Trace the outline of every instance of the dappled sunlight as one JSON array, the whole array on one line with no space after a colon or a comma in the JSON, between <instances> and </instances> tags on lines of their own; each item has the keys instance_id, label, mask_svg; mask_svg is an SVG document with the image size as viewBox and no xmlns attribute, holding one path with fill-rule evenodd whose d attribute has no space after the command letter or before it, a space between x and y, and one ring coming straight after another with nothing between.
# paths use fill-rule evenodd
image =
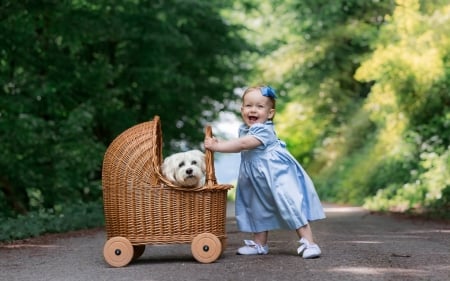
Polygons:
<instances>
[{"instance_id":1,"label":"dappled sunlight","mask_svg":"<svg viewBox=\"0 0 450 281\"><path fill-rule=\"evenodd\" d=\"M377 241L359 240L352 240L350 241L341 241L341 243L345 243L362 244L381 244L385 242Z\"/></svg>"},{"instance_id":2,"label":"dappled sunlight","mask_svg":"<svg viewBox=\"0 0 450 281\"><path fill-rule=\"evenodd\" d=\"M327 213L350 213L363 212L367 212L367 210L361 207L343 206L327 206L325 203L324 207L324 211Z\"/></svg>"},{"instance_id":3,"label":"dappled sunlight","mask_svg":"<svg viewBox=\"0 0 450 281\"><path fill-rule=\"evenodd\" d=\"M344 243L370 244L386 243L386 241L392 242L395 241L400 242L398 241L414 240L423 238L427 233L431 238L431 235L445 235L450 232L450 230L438 229L427 229L425 230L407 229L406 228L401 230L395 229L384 229L385 232L383 233L373 230L373 233L363 233L352 236L353 240L343 240L339 242ZM378 242L383 241L385 242Z\"/></svg>"},{"instance_id":4,"label":"dappled sunlight","mask_svg":"<svg viewBox=\"0 0 450 281\"><path fill-rule=\"evenodd\" d=\"M450 234L450 229L427 229L425 230L416 230L407 232L407 233L416 234L420 234L435 233L439 233ZM446 226L448 227L450 228L450 226Z\"/></svg>"},{"instance_id":5,"label":"dappled sunlight","mask_svg":"<svg viewBox=\"0 0 450 281\"><path fill-rule=\"evenodd\" d=\"M405 274L417 276L425 275L428 271L421 269L414 269L398 268L376 267L337 267L328 270L328 272L339 272L355 274L360 275L382 275L395 273L393 274Z\"/></svg>"}]
</instances>

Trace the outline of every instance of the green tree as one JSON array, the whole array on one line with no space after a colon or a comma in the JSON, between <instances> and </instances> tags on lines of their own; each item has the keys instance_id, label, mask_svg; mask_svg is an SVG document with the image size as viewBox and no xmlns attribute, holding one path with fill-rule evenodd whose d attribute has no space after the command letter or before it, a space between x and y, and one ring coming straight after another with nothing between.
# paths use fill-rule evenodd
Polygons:
<instances>
[{"instance_id":1,"label":"green tree","mask_svg":"<svg viewBox=\"0 0 450 281\"><path fill-rule=\"evenodd\" d=\"M0 130L2 156L0 160L0 206L6 215L42 208L52 208L71 202L84 202L100 199L100 175L103 153L111 141L126 128L159 115L162 121L164 146L164 153L198 146L203 137L203 128L219 111L227 108L228 101L233 98L233 87L245 76L245 69L239 62L240 53L251 48L238 34L240 28L224 21L220 13L231 3L227 1L218 1L82 0L65 1L47 0L30 0L26 1L2 1L0 7Z\"/></svg>"},{"instance_id":2,"label":"green tree","mask_svg":"<svg viewBox=\"0 0 450 281\"><path fill-rule=\"evenodd\" d=\"M260 72L255 75L254 80L273 84L280 90L282 107L276 119L280 136L287 141L289 148L313 175L323 199L342 202L361 204L368 201L367 206L405 210L419 206L444 205L450 201L444 197L448 192L448 136L442 133L448 129L448 49L448 1L264 1L259 6L259 10L264 16L259 20L257 11L247 18L254 28L253 39L269 52L257 61Z\"/></svg>"},{"instance_id":3,"label":"green tree","mask_svg":"<svg viewBox=\"0 0 450 281\"><path fill-rule=\"evenodd\" d=\"M376 196L365 201L368 208L403 211L427 208L433 209L437 205L436 210L447 216L450 209L448 193L450 189L450 161L449 152L450 138L446 132L450 123L450 96L448 90L450 86L450 52L449 25L450 5L445 1L422 2L414 0L399 0L393 16L386 19L387 23L383 28L377 41L375 53L362 64L356 74L356 79L376 81L363 108L370 114L370 118L377 126L376 143L375 147L382 148L384 153L373 159L372 163L378 166L398 162L409 176L402 181L380 181L379 176L368 182L377 188ZM399 174L390 172L393 177Z\"/></svg>"},{"instance_id":4,"label":"green tree","mask_svg":"<svg viewBox=\"0 0 450 281\"><path fill-rule=\"evenodd\" d=\"M259 29L260 37L266 38L264 46L273 51L259 62L260 75L255 77L254 81L263 81L275 85L281 96L280 113L277 117L280 135L287 140L289 149L305 164L312 164L309 168L318 174L324 165L317 154L323 142L334 143L345 134L344 130L348 121L358 109L370 90L371 82L356 81L353 76L364 57L371 52L371 42L376 38L379 28L384 22L384 15L389 14L393 7L392 1L312 1L290 0L288 1L269 1L262 5L266 12L274 10L267 18L273 19Z\"/></svg>"},{"instance_id":5,"label":"green tree","mask_svg":"<svg viewBox=\"0 0 450 281\"><path fill-rule=\"evenodd\" d=\"M448 130L449 119L448 34L448 21L449 9L447 1L328 1L292 1L277 1L276 13L284 24L290 27L272 37L280 39L277 49L261 61L262 79L277 84L286 103L281 113L277 115L280 136L286 140L290 149L312 174L324 200L360 204L366 202L366 207L405 211L420 208L441 208L444 214L448 209L449 179L448 136L444 132Z\"/></svg>"}]
</instances>

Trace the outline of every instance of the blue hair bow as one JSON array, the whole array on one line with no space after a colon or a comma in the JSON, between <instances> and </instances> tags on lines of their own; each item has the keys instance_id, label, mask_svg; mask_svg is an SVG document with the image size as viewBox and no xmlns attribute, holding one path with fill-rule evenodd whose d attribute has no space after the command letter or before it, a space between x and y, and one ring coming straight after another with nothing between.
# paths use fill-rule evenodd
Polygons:
<instances>
[{"instance_id":1,"label":"blue hair bow","mask_svg":"<svg viewBox=\"0 0 450 281\"><path fill-rule=\"evenodd\" d=\"M275 99L277 98L276 95L275 90L269 86L265 86L261 87L261 92L263 96L270 97Z\"/></svg>"}]
</instances>

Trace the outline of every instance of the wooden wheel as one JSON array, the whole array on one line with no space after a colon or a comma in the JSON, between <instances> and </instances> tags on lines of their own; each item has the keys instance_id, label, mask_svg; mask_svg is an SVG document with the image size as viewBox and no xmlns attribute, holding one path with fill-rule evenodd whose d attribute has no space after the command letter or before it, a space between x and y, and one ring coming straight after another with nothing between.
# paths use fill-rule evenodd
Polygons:
<instances>
[{"instance_id":1,"label":"wooden wheel","mask_svg":"<svg viewBox=\"0 0 450 281\"><path fill-rule=\"evenodd\" d=\"M105 259L108 264L114 267L121 267L125 266L132 260L134 251L133 247L130 241L123 237L113 237L106 242L104 246L103 254Z\"/></svg>"},{"instance_id":2,"label":"wooden wheel","mask_svg":"<svg viewBox=\"0 0 450 281\"><path fill-rule=\"evenodd\" d=\"M192 240L191 249L193 255L196 260L202 263L209 263L213 262L218 259L222 252L222 246L221 242L215 235L208 233L203 233L198 235Z\"/></svg>"},{"instance_id":3,"label":"wooden wheel","mask_svg":"<svg viewBox=\"0 0 450 281\"><path fill-rule=\"evenodd\" d=\"M145 245L133 245L133 249L134 251L133 255L132 260L138 259L143 254L145 250Z\"/></svg>"}]
</instances>

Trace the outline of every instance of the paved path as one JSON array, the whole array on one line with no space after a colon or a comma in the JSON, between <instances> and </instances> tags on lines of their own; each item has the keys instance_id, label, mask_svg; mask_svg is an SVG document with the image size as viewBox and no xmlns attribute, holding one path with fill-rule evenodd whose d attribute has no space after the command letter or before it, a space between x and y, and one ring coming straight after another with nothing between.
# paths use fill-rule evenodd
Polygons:
<instances>
[{"instance_id":1,"label":"paved path","mask_svg":"<svg viewBox=\"0 0 450 281\"><path fill-rule=\"evenodd\" d=\"M327 219L312 224L314 234L323 251L323 257L313 260L305 260L295 255L297 238L293 231L274 231L269 234L270 254L265 256L241 256L235 255L236 248L241 246L242 240L251 237L237 231L231 208L227 222L228 246L221 258L210 264L201 264L193 259L189 245L176 245L148 246L142 257L123 268L110 268L103 259L102 252L105 241L104 229L98 229L55 235L47 235L26 241L0 246L0 281L50 281L131 280L135 281L146 280L158 281L163 280L271 280L330 280L350 281L357 280L432 280L445 281L450 280L450 225L446 224L374 215L360 208L350 208L326 205Z\"/></svg>"}]
</instances>

